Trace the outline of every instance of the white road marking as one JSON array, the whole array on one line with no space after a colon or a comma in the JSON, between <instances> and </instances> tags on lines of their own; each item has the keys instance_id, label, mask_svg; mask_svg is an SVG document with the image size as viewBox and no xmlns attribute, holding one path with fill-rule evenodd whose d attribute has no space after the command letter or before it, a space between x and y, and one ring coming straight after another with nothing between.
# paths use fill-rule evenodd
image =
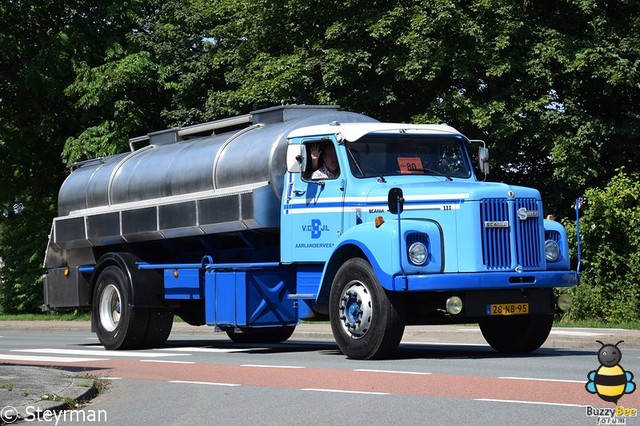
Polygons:
<instances>
[{"instance_id":1,"label":"white road marking","mask_svg":"<svg viewBox=\"0 0 640 426\"><path fill-rule=\"evenodd\" d=\"M384 373L397 374L418 375L430 375L433 373L425 372L417 372L405 371L387 370L365 369L354 369L354 371L359 372L363 372Z\"/></svg>"},{"instance_id":2,"label":"white road marking","mask_svg":"<svg viewBox=\"0 0 640 426\"><path fill-rule=\"evenodd\" d=\"M302 366L293 366L273 365L268 365L248 364L239 365L242 367L265 368L270 368L291 369L303 369L306 367Z\"/></svg>"},{"instance_id":3,"label":"white road marking","mask_svg":"<svg viewBox=\"0 0 640 426\"><path fill-rule=\"evenodd\" d=\"M160 363L179 364L195 364L195 362L191 361L183 361L163 360L148 360L142 359L141 362L156 363Z\"/></svg>"},{"instance_id":4,"label":"white road marking","mask_svg":"<svg viewBox=\"0 0 640 426\"><path fill-rule=\"evenodd\" d=\"M61 349L44 348L42 349L15 349L11 351L13 352L42 353L48 354L69 355L96 356L121 357L130 357L151 358L177 356L185 356L189 354L177 353L164 353L152 352L130 351L117 351L95 350L83 350Z\"/></svg>"},{"instance_id":5,"label":"white road marking","mask_svg":"<svg viewBox=\"0 0 640 426\"><path fill-rule=\"evenodd\" d=\"M310 388L305 388L300 390L305 391L321 392L340 393L358 394L375 395L390 395L390 393L375 392L365 391L356 391L344 390L332 389Z\"/></svg>"},{"instance_id":6,"label":"white road marking","mask_svg":"<svg viewBox=\"0 0 640 426\"><path fill-rule=\"evenodd\" d=\"M404 340L400 342L403 344L408 344L428 346L434 345L439 346L451 346L472 347L476 347L480 346L489 347L489 345L485 343L470 343L436 342L431 342L423 341L419 342L415 341L404 341Z\"/></svg>"},{"instance_id":7,"label":"white road marking","mask_svg":"<svg viewBox=\"0 0 640 426\"><path fill-rule=\"evenodd\" d=\"M583 381L575 380L553 379L540 378L518 377L497 377L500 379L518 380L531 381L557 382L570 383L580 383L584 384L585 383L584 379Z\"/></svg>"},{"instance_id":8,"label":"white road marking","mask_svg":"<svg viewBox=\"0 0 640 426\"><path fill-rule=\"evenodd\" d=\"M232 387L241 386L240 384L226 383L207 382L197 381L191 381L176 380L172 381L169 381L169 383L184 384L198 384L216 386L227 386Z\"/></svg>"},{"instance_id":9,"label":"white road marking","mask_svg":"<svg viewBox=\"0 0 640 426\"><path fill-rule=\"evenodd\" d=\"M552 329L550 333L551 334L559 335L576 336L584 336L588 337L595 336L602 336L611 335L613 334L602 333L598 333L582 331L564 330L556 330Z\"/></svg>"},{"instance_id":10,"label":"white road marking","mask_svg":"<svg viewBox=\"0 0 640 426\"><path fill-rule=\"evenodd\" d=\"M511 400L491 399L479 398L481 399L475 399L476 401L493 402L514 403L521 404L544 405L558 406L573 407L588 407L585 405L577 404L555 403L548 402L532 401Z\"/></svg>"},{"instance_id":11,"label":"white road marking","mask_svg":"<svg viewBox=\"0 0 640 426\"><path fill-rule=\"evenodd\" d=\"M0 354L0 360L21 361L55 362L71 363L76 362L101 361L107 361L109 358L92 358L70 357L41 356L19 355Z\"/></svg>"},{"instance_id":12,"label":"white road marking","mask_svg":"<svg viewBox=\"0 0 640 426\"><path fill-rule=\"evenodd\" d=\"M214 348L192 347L180 347L178 348L168 348L156 349L159 351L185 352L211 353L226 353L243 352L259 350L267 350L267 348Z\"/></svg>"}]
</instances>

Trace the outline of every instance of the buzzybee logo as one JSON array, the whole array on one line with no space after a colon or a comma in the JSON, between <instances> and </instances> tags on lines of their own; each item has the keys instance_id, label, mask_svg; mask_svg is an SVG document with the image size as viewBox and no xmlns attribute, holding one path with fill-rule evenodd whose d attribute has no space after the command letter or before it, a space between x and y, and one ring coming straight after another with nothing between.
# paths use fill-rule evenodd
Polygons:
<instances>
[{"instance_id":1,"label":"buzzybee logo","mask_svg":"<svg viewBox=\"0 0 640 426\"><path fill-rule=\"evenodd\" d=\"M598 359L601 365L599 368L588 373L588 381L585 386L589 393L596 394L603 400L607 402L612 402L616 404L622 395L633 393L637 387L633 381L633 373L624 370L619 364L622 358L622 354L618 346L623 340L615 344L606 344L600 341L596 341L602 345L598 352Z\"/></svg>"}]
</instances>

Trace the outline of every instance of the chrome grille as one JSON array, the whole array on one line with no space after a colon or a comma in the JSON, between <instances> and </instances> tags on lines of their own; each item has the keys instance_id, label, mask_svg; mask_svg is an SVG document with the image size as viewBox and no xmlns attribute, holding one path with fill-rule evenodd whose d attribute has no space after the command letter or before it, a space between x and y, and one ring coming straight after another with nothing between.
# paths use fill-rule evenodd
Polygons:
<instances>
[{"instance_id":1,"label":"chrome grille","mask_svg":"<svg viewBox=\"0 0 640 426\"><path fill-rule=\"evenodd\" d=\"M481 216L483 262L487 269L508 269L511 265L510 235L510 228L489 226L490 223L494 223L509 222L509 217L508 206L506 200L500 199L485 199L480 202Z\"/></svg>"},{"instance_id":2,"label":"chrome grille","mask_svg":"<svg viewBox=\"0 0 640 426\"><path fill-rule=\"evenodd\" d=\"M511 201L504 199L485 199L480 202L480 215L481 223L483 264L489 270L504 270L520 266L526 269L540 268L542 261L542 249L541 230L538 203L536 199L524 198ZM521 212L530 214L524 221L518 218L518 209L525 209Z\"/></svg>"},{"instance_id":3,"label":"chrome grille","mask_svg":"<svg viewBox=\"0 0 640 426\"><path fill-rule=\"evenodd\" d=\"M514 204L515 216L515 221L517 260L518 264L525 268L536 268L540 266L543 252L541 242L541 228L539 224L540 218L537 214L536 217L530 217L525 220L520 220L517 213L519 209L523 208L530 212L537 212L539 211L536 199L516 199Z\"/></svg>"}]
</instances>

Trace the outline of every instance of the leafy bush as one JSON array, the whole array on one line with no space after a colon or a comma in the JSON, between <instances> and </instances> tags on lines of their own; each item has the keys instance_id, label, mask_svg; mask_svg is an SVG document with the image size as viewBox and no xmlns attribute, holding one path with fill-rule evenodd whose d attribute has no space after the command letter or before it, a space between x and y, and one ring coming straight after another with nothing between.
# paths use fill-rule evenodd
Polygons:
<instances>
[{"instance_id":1,"label":"leafy bush","mask_svg":"<svg viewBox=\"0 0 640 426\"><path fill-rule=\"evenodd\" d=\"M17 314L38 312L43 302L42 277L44 272L43 265L44 253L48 238L47 234L51 226L54 206L52 199L43 198L35 200L26 200L28 205L0 213L0 258L2 262L0 269L0 313L9 314Z\"/></svg>"},{"instance_id":2,"label":"leafy bush","mask_svg":"<svg viewBox=\"0 0 640 426\"><path fill-rule=\"evenodd\" d=\"M587 190L585 194L587 202L582 208L580 223L582 255L582 274L581 283L574 291L574 306L569 315L571 319L597 319L609 322L618 321L631 321L640 319L640 176L635 173L627 173L623 168L617 170L618 174L610 181L604 189L594 188ZM573 225L566 223L571 238L575 243L575 231Z\"/></svg>"}]
</instances>

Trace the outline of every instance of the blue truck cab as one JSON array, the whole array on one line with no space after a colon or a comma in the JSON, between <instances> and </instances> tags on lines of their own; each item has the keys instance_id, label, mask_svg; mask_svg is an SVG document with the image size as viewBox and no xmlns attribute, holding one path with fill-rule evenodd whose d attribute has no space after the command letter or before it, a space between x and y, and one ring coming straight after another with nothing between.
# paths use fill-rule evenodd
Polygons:
<instances>
[{"instance_id":1,"label":"blue truck cab","mask_svg":"<svg viewBox=\"0 0 640 426\"><path fill-rule=\"evenodd\" d=\"M161 346L168 338L175 315L192 325L208 325L225 332L235 342L279 343L290 337L300 321L329 321L339 349L350 358L365 359L386 357L398 347L406 325L477 323L490 346L501 352L529 352L543 345L551 329L555 312L570 305L569 296L556 290L576 286L578 273L571 271L567 235L560 223L545 219L540 194L536 189L483 181L488 169L488 151L482 141L471 141L450 126L385 123L331 106L284 105L198 125L168 129L129 140L131 151L75 164L61 188L45 258L45 309L86 309L92 312L92 328L106 349L123 349Z\"/></svg>"}]
</instances>

